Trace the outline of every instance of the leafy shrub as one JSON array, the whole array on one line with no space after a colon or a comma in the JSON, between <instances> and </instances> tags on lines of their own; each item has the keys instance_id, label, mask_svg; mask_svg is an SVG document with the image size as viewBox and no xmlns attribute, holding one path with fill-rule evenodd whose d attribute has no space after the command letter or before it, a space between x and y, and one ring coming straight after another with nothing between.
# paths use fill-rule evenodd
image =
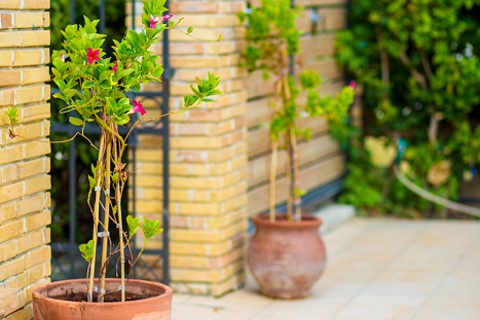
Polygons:
<instances>
[{"instance_id":1,"label":"leafy shrub","mask_svg":"<svg viewBox=\"0 0 480 320\"><path fill-rule=\"evenodd\" d=\"M474 172L479 163L480 139L480 115L478 108L480 101L480 62L479 58L480 46L478 39L480 35L479 0L353 0L349 16L351 29L340 33L337 43L338 60L363 88L363 134L358 145L362 149L364 136L386 137L387 143L394 146L400 137L409 143L402 167L409 169L404 172L418 184L442 196L453 198L457 197L459 186L465 172ZM343 198L361 208L418 217L420 211L439 211L410 192L392 178L391 166L383 168L373 165L371 158L378 156L366 149L353 151L346 186L346 192Z\"/></svg>"}]
</instances>

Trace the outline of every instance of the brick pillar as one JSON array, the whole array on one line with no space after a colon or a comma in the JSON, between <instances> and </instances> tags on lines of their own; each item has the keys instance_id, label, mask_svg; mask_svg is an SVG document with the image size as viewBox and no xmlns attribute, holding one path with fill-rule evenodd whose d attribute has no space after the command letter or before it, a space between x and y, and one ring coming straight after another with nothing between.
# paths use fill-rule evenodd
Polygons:
<instances>
[{"instance_id":1,"label":"brick pillar","mask_svg":"<svg viewBox=\"0 0 480 320\"><path fill-rule=\"evenodd\" d=\"M49 50L50 32L44 29L49 26L49 0L10 0L0 2L0 319L31 319L31 291L33 287L48 282L50 273L50 248L47 244L50 240L50 233L46 226L50 223L50 197L47 191L50 187L50 162L46 155L50 152L49 127L50 106L47 102L50 96L50 87L44 83L50 79L47 64L49 60ZM18 107L18 122L11 136L9 121L5 114L8 107Z\"/></svg>"},{"instance_id":2,"label":"brick pillar","mask_svg":"<svg viewBox=\"0 0 480 320\"><path fill-rule=\"evenodd\" d=\"M241 27L236 14L245 9L245 1L172 1L171 13L185 18L185 25L193 25L195 35L207 41L200 41L177 32L171 31L172 64L175 69L175 75L172 85L172 109L178 109L182 103L182 95L189 92L189 85L195 76L205 77L208 69L221 77L221 87L225 94L212 103L186 114L172 117L172 172L172 197L171 210L172 214L171 251L172 279L177 290L202 294L221 295L241 285L244 279L244 251L247 225L246 198L247 183L246 102L247 97L244 85L244 73L238 66L240 59ZM221 33L224 40L216 42Z\"/></svg>"},{"instance_id":3,"label":"brick pillar","mask_svg":"<svg viewBox=\"0 0 480 320\"><path fill-rule=\"evenodd\" d=\"M170 260L172 285L176 291L219 296L241 285L244 279L244 252L247 223L246 202L247 174L246 113L246 92L244 86L245 73L239 67L241 26L235 14L245 8L245 1L172 1L170 12L175 15L174 20L184 17L181 28L194 27L193 38L174 30L170 31L171 64L175 71L171 86L170 110L179 110L183 104L183 95L190 92L189 86L196 76L204 78L210 70L221 77L221 89L226 93L215 101L190 112L171 116L171 149L170 153L171 169L170 213L171 217L170 247L171 253ZM161 217L161 139L146 135L139 138L137 173L137 215L150 217ZM152 247L159 247L162 243L152 241ZM216 41L221 33L224 37L220 43ZM147 90L155 90L155 86L148 85ZM142 12L139 6L136 12Z\"/></svg>"}]
</instances>

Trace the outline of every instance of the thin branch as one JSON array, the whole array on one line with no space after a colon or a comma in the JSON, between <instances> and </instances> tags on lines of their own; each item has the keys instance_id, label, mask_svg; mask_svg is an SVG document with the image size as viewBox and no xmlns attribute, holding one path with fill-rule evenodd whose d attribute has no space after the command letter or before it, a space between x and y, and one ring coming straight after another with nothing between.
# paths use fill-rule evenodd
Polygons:
<instances>
[{"instance_id":1,"label":"thin branch","mask_svg":"<svg viewBox=\"0 0 480 320\"><path fill-rule=\"evenodd\" d=\"M412 75L419 84L422 89L426 90L428 87L425 77L425 76L420 73L416 68L412 66L410 59L407 54L405 50L403 50L400 54L400 59L407 69L409 69Z\"/></svg>"},{"instance_id":2,"label":"thin branch","mask_svg":"<svg viewBox=\"0 0 480 320\"><path fill-rule=\"evenodd\" d=\"M97 146L86 136L82 133L81 132L77 132L70 138L65 140L51 141L50 143L54 144L65 143L73 141L77 136L80 136L89 142L90 146L94 148L94 149L98 151L99 150Z\"/></svg>"},{"instance_id":3,"label":"thin branch","mask_svg":"<svg viewBox=\"0 0 480 320\"><path fill-rule=\"evenodd\" d=\"M381 67L382 75L382 82L383 84L388 86L388 85L390 81L390 71L389 60L388 55L386 50L383 46L383 36L380 31L379 28L376 28L375 31L379 48L380 54Z\"/></svg>"},{"instance_id":4,"label":"thin branch","mask_svg":"<svg viewBox=\"0 0 480 320\"><path fill-rule=\"evenodd\" d=\"M422 63L425 73L428 79L431 80L433 77L433 73L431 67L430 62L424 50L422 49L418 49L419 53Z\"/></svg>"}]
</instances>

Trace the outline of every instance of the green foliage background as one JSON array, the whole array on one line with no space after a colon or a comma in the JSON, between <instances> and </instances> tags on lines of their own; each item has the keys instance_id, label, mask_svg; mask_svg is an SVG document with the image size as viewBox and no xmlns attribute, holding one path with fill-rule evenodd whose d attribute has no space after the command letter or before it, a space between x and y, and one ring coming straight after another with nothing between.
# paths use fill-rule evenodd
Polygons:
<instances>
[{"instance_id":1,"label":"green foliage background","mask_svg":"<svg viewBox=\"0 0 480 320\"><path fill-rule=\"evenodd\" d=\"M363 147L363 139L366 135L387 137L392 145L400 138L407 139L408 145L405 160L409 166L409 177L418 184L440 195L455 199L465 171L472 171L479 165L480 137L480 59L480 0L352 0L348 23L353 27L340 34L337 43L338 60L363 88L362 106L364 115L363 131L352 151L344 201L352 203L365 212L392 213L403 216L417 217L425 213L434 216L441 210L414 195L393 178L392 168L378 168L371 163L371 156ZM435 187L427 181L426 177L432 166L446 160L451 162L451 175L447 183ZM429 134L433 117L437 119L438 129L435 135Z\"/></svg>"}]
</instances>

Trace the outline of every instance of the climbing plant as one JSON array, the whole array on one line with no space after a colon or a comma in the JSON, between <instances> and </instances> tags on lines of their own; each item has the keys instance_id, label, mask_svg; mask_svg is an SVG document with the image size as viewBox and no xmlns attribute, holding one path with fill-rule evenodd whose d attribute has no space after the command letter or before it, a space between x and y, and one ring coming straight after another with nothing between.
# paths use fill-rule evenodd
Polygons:
<instances>
[{"instance_id":1,"label":"climbing plant","mask_svg":"<svg viewBox=\"0 0 480 320\"><path fill-rule=\"evenodd\" d=\"M291 6L291 0L262 0L260 6L250 8L249 12L240 14L240 20L247 22L246 39L246 46L243 52L243 65L250 72L258 70L262 71L265 79L271 78L275 80L273 96L271 100L272 116L269 123L271 147L270 182L269 196L270 200L270 221L275 220L276 189L276 178L278 153L282 148L286 151L287 211L287 220L301 221L301 197L303 193L299 182L299 161L298 142L300 138L308 138L310 134L310 129L298 126L298 121L301 116L308 117L323 117L331 124L344 122L354 97L354 84L344 87L336 97L322 97L318 89L321 83L321 76L313 70L306 70L296 77L291 74L291 57L299 52L299 44L301 33L295 26L297 17L300 12L299 8Z\"/></svg>"},{"instance_id":2,"label":"climbing plant","mask_svg":"<svg viewBox=\"0 0 480 320\"><path fill-rule=\"evenodd\" d=\"M69 227L69 194L64 190L69 184L70 175L67 167L70 154L68 144L52 144L52 197L52 221L51 228L53 241L62 241L68 239ZM112 36L106 38L104 47L108 55L112 55L113 40L120 40L126 34L126 0L105 0L105 32ZM75 201L79 212L88 211L85 201L88 190L87 177L90 172L90 164L96 157L95 153L86 141L78 140L76 144L75 163L75 175L80 182L77 186L78 192ZM51 50L61 50L63 38L62 32L70 22L71 15L70 6L70 0L51 0L50 16L51 20ZM96 19L100 16L100 0L84 0L75 2L74 22L83 23L83 15ZM52 118L53 122L67 122L67 117L57 111L66 106L60 99L51 99ZM85 241L85 235L88 234L87 224L81 216L77 224L77 241L81 242ZM51 141L57 141L67 139L68 135L52 132ZM53 87L57 86L52 82Z\"/></svg>"}]
</instances>

